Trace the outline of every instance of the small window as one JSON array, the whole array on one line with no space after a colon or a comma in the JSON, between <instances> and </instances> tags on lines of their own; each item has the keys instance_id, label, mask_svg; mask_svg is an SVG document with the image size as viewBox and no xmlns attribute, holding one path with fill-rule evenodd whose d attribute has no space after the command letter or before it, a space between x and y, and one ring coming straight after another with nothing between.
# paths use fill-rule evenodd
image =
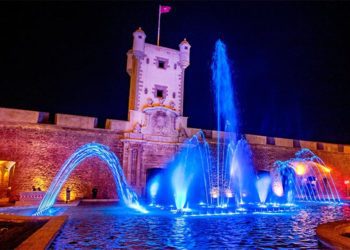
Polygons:
<instances>
[{"instance_id":1,"label":"small window","mask_svg":"<svg viewBox=\"0 0 350 250\"><path fill-rule=\"evenodd\" d=\"M142 36L140 35L137 37L140 39L142 39Z\"/></svg>"},{"instance_id":2,"label":"small window","mask_svg":"<svg viewBox=\"0 0 350 250\"><path fill-rule=\"evenodd\" d=\"M147 64L149 64L149 58L147 58L146 61Z\"/></svg>"},{"instance_id":3,"label":"small window","mask_svg":"<svg viewBox=\"0 0 350 250\"><path fill-rule=\"evenodd\" d=\"M156 94L158 98L163 98L163 90L157 89L157 90Z\"/></svg>"},{"instance_id":4,"label":"small window","mask_svg":"<svg viewBox=\"0 0 350 250\"><path fill-rule=\"evenodd\" d=\"M175 100L176 97L176 93L174 91L172 95Z\"/></svg>"},{"instance_id":5,"label":"small window","mask_svg":"<svg viewBox=\"0 0 350 250\"><path fill-rule=\"evenodd\" d=\"M164 69L165 67L165 62L160 60L158 62L158 68L160 68Z\"/></svg>"},{"instance_id":6,"label":"small window","mask_svg":"<svg viewBox=\"0 0 350 250\"><path fill-rule=\"evenodd\" d=\"M146 87L144 90L145 95L146 94L148 93L148 89Z\"/></svg>"},{"instance_id":7,"label":"small window","mask_svg":"<svg viewBox=\"0 0 350 250\"><path fill-rule=\"evenodd\" d=\"M174 67L175 71L177 68L177 64L175 62Z\"/></svg>"},{"instance_id":8,"label":"small window","mask_svg":"<svg viewBox=\"0 0 350 250\"><path fill-rule=\"evenodd\" d=\"M187 46L184 47L186 51L188 48Z\"/></svg>"}]
</instances>

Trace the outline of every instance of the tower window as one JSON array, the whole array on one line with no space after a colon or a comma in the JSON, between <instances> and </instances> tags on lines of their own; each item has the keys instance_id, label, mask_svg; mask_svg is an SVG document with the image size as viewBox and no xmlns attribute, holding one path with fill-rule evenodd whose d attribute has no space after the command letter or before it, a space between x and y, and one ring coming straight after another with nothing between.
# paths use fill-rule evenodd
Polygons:
<instances>
[{"instance_id":1,"label":"tower window","mask_svg":"<svg viewBox=\"0 0 350 250\"><path fill-rule=\"evenodd\" d=\"M157 97L159 98L163 98L163 90L157 89L156 94Z\"/></svg>"},{"instance_id":2,"label":"tower window","mask_svg":"<svg viewBox=\"0 0 350 250\"><path fill-rule=\"evenodd\" d=\"M177 69L177 64L175 62L174 67L174 69Z\"/></svg>"},{"instance_id":3,"label":"tower window","mask_svg":"<svg viewBox=\"0 0 350 250\"><path fill-rule=\"evenodd\" d=\"M145 95L146 94L148 93L148 89L146 87L144 90Z\"/></svg>"},{"instance_id":4,"label":"tower window","mask_svg":"<svg viewBox=\"0 0 350 250\"><path fill-rule=\"evenodd\" d=\"M176 97L176 93L174 91L172 95L175 100Z\"/></svg>"},{"instance_id":5,"label":"tower window","mask_svg":"<svg viewBox=\"0 0 350 250\"><path fill-rule=\"evenodd\" d=\"M140 35L137 37L140 39L142 39L142 36Z\"/></svg>"},{"instance_id":6,"label":"tower window","mask_svg":"<svg viewBox=\"0 0 350 250\"><path fill-rule=\"evenodd\" d=\"M166 99L168 95L168 91L167 86L155 84L153 88L152 87L152 92L154 96L154 98L160 98L164 100Z\"/></svg>"},{"instance_id":7,"label":"tower window","mask_svg":"<svg viewBox=\"0 0 350 250\"><path fill-rule=\"evenodd\" d=\"M157 67L161 69L167 69L169 66L169 60L166 58L161 57L157 57L154 59L154 63L156 66Z\"/></svg>"},{"instance_id":8,"label":"tower window","mask_svg":"<svg viewBox=\"0 0 350 250\"><path fill-rule=\"evenodd\" d=\"M159 59L158 64L158 68L160 68L164 69L165 67L165 62L164 61L160 61Z\"/></svg>"},{"instance_id":9,"label":"tower window","mask_svg":"<svg viewBox=\"0 0 350 250\"><path fill-rule=\"evenodd\" d=\"M184 47L186 51L188 48L187 46Z\"/></svg>"}]
</instances>

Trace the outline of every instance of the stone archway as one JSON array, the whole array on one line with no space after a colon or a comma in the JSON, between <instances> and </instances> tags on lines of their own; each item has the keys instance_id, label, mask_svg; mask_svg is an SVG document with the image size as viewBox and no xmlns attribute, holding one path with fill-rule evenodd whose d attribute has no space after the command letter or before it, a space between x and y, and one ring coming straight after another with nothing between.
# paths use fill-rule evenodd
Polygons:
<instances>
[{"instance_id":1,"label":"stone archway","mask_svg":"<svg viewBox=\"0 0 350 250\"><path fill-rule=\"evenodd\" d=\"M13 161L8 161L0 160L0 199L5 198L9 198L12 186L12 180L14 173L15 166L15 162Z\"/></svg>"}]
</instances>

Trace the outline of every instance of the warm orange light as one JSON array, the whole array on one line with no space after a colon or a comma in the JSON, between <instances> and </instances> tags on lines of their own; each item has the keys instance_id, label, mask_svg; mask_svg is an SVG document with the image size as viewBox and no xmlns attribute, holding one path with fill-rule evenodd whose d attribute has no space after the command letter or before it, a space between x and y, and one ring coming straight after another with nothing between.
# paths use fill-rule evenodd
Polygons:
<instances>
[{"instance_id":1,"label":"warm orange light","mask_svg":"<svg viewBox=\"0 0 350 250\"><path fill-rule=\"evenodd\" d=\"M210 194L211 193L212 198L218 198L219 196L219 189L215 187L211 190Z\"/></svg>"},{"instance_id":2,"label":"warm orange light","mask_svg":"<svg viewBox=\"0 0 350 250\"><path fill-rule=\"evenodd\" d=\"M345 180L344 183L344 184L348 185L350 182L349 180Z\"/></svg>"},{"instance_id":3,"label":"warm orange light","mask_svg":"<svg viewBox=\"0 0 350 250\"><path fill-rule=\"evenodd\" d=\"M321 167L325 172L330 173L331 171L331 169L325 166L321 165Z\"/></svg>"},{"instance_id":4,"label":"warm orange light","mask_svg":"<svg viewBox=\"0 0 350 250\"><path fill-rule=\"evenodd\" d=\"M46 186L47 182L48 181L46 181L42 178L38 176L36 176L35 178L34 176L33 182L33 186L35 186L37 188L41 187L40 188L43 192L45 188L46 190L47 184Z\"/></svg>"},{"instance_id":5,"label":"warm orange light","mask_svg":"<svg viewBox=\"0 0 350 250\"><path fill-rule=\"evenodd\" d=\"M329 173L331 172L331 169L324 165L318 163L314 163L317 167L321 168L324 172Z\"/></svg>"},{"instance_id":6,"label":"warm orange light","mask_svg":"<svg viewBox=\"0 0 350 250\"><path fill-rule=\"evenodd\" d=\"M296 163L295 166L295 171L297 175L304 175L306 171L306 168L304 164L302 163Z\"/></svg>"}]
</instances>

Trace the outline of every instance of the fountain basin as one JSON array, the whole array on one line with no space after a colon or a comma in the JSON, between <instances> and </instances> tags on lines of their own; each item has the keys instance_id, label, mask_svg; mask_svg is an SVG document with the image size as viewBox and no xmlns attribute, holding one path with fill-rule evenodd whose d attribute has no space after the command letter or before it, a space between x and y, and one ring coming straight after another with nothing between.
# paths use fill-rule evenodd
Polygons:
<instances>
[{"instance_id":1,"label":"fountain basin","mask_svg":"<svg viewBox=\"0 0 350 250\"><path fill-rule=\"evenodd\" d=\"M321 224L317 226L316 233L319 240L322 244L332 249L350 249L350 220L340 220L342 221L328 222L330 223Z\"/></svg>"},{"instance_id":2,"label":"fountain basin","mask_svg":"<svg viewBox=\"0 0 350 250\"><path fill-rule=\"evenodd\" d=\"M96 247L108 249L125 247L145 249L149 248L156 249L172 248L181 249L193 249L203 247L214 249L224 248L235 249L243 249L268 248L272 249L283 248L293 248L316 249L320 248L316 234L316 225L321 222L344 219L350 216L350 207L345 204L334 205L324 204L310 204L302 204L292 211L286 211L282 213L233 213L226 215L219 213L215 215L192 216L168 213L168 211L159 211L149 210L149 214L141 214L131 210L126 211L123 207L102 205L70 207L64 213L70 216L61 232L54 241L50 248L57 249L63 246L67 249L86 248L92 248Z\"/></svg>"}]
</instances>

